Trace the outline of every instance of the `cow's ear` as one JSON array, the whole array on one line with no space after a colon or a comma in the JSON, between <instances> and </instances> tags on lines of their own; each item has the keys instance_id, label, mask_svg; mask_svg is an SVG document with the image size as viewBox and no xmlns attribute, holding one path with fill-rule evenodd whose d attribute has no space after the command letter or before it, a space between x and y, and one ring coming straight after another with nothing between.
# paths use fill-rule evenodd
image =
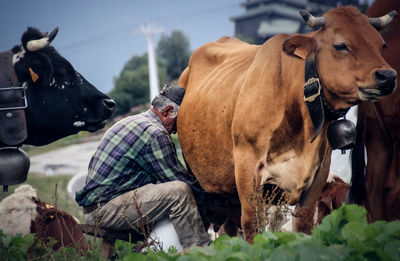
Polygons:
<instances>
[{"instance_id":1,"label":"cow's ear","mask_svg":"<svg viewBox=\"0 0 400 261\"><path fill-rule=\"evenodd\" d=\"M283 51L289 55L302 59L305 59L310 53L315 52L317 48L317 44L315 40L311 37L306 35L301 35L297 34L290 37L284 41L282 47Z\"/></svg>"},{"instance_id":2,"label":"cow's ear","mask_svg":"<svg viewBox=\"0 0 400 261\"><path fill-rule=\"evenodd\" d=\"M35 83L39 78L39 76L35 73L31 67L28 68L30 69L28 69L31 76L32 81Z\"/></svg>"},{"instance_id":3,"label":"cow's ear","mask_svg":"<svg viewBox=\"0 0 400 261\"><path fill-rule=\"evenodd\" d=\"M50 84L50 81L53 76L53 67L51 61L47 55L40 53L31 53L30 61L27 65L26 69L29 73L30 79L33 83L37 83L41 85L46 85L46 86Z\"/></svg>"},{"instance_id":4,"label":"cow's ear","mask_svg":"<svg viewBox=\"0 0 400 261\"><path fill-rule=\"evenodd\" d=\"M29 52L31 53L26 53L24 57L20 60L14 64L14 68L20 82L31 82L37 85L50 85L50 80L53 76L53 67L50 58L46 54L38 52Z\"/></svg>"}]
</instances>

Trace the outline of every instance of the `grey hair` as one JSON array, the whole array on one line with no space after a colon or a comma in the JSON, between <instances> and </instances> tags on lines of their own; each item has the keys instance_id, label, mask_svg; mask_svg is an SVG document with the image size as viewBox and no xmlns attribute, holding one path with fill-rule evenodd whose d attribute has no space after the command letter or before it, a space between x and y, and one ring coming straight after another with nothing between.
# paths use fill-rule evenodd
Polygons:
<instances>
[{"instance_id":1,"label":"grey hair","mask_svg":"<svg viewBox=\"0 0 400 261\"><path fill-rule=\"evenodd\" d=\"M173 106L173 111L170 117L173 118L177 117L180 106L173 102L165 96L158 94L158 96L157 94L153 100L152 99L151 105L160 111L162 111L169 105Z\"/></svg>"}]
</instances>

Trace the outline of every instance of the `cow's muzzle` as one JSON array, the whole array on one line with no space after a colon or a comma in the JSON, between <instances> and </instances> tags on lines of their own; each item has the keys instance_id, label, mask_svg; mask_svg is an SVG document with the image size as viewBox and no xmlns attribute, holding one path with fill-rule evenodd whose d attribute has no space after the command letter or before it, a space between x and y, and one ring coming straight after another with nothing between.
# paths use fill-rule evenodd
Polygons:
<instances>
[{"instance_id":1,"label":"cow's muzzle","mask_svg":"<svg viewBox=\"0 0 400 261\"><path fill-rule=\"evenodd\" d=\"M382 95L387 95L392 93L396 87L396 83L397 75L396 71L392 70L379 70L375 72L375 80Z\"/></svg>"},{"instance_id":2,"label":"cow's muzzle","mask_svg":"<svg viewBox=\"0 0 400 261\"><path fill-rule=\"evenodd\" d=\"M104 98L103 103L106 108L107 109L113 113L115 109L115 101L111 99L105 99Z\"/></svg>"}]
</instances>

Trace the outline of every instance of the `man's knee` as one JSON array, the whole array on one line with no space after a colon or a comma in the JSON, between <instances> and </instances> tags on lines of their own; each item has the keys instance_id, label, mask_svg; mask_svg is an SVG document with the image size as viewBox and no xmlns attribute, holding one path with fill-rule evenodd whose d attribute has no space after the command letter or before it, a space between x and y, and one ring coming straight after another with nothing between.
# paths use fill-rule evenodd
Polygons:
<instances>
[{"instance_id":1,"label":"man's knee","mask_svg":"<svg viewBox=\"0 0 400 261\"><path fill-rule=\"evenodd\" d=\"M188 195L192 196L192 192L188 184L184 182L180 181L172 181L171 184L175 193L183 195Z\"/></svg>"}]
</instances>

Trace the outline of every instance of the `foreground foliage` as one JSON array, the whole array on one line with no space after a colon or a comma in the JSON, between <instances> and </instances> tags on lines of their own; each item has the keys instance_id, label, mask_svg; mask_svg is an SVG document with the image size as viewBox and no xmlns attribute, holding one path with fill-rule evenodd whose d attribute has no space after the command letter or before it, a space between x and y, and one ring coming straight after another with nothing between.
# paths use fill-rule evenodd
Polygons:
<instances>
[{"instance_id":1,"label":"foreground foliage","mask_svg":"<svg viewBox=\"0 0 400 261\"><path fill-rule=\"evenodd\" d=\"M131 253L132 245L121 241L117 241L115 259L121 260L217 260L322 260L400 260L400 221L391 222L379 221L371 224L367 223L365 208L354 205L345 205L328 216L323 220L322 224L314 228L312 235L298 234L286 232L264 232L256 236L252 245L239 238L231 238L224 236L216 239L210 246L199 248L194 247L184 253L178 253L173 249L156 253L149 249L147 254ZM0 260L24 260L27 256L28 249L32 240L32 235L24 237L10 237L0 233ZM78 259L78 255L73 255L73 250L68 250L64 255L52 254L52 259L59 260L65 260L65 254L70 260ZM98 260L98 250L88 252L79 260ZM37 250L36 254L44 254Z\"/></svg>"}]
</instances>

